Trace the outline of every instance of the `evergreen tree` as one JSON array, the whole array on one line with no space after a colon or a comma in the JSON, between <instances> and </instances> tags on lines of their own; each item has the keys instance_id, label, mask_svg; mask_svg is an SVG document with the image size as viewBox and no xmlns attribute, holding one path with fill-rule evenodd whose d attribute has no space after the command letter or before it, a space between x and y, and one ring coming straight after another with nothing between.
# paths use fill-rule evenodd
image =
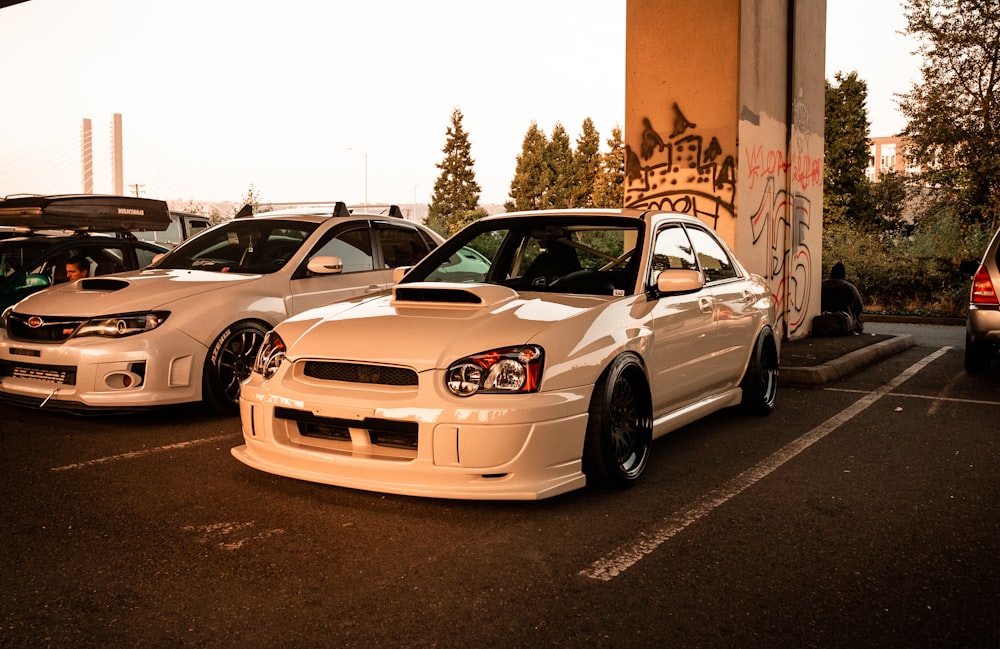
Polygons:
<instances>
[{"instance_id":1,"label":"evergreen tree","mask_svg":"<svg viewBox=\"0 0 1000 649\"><path fill-rule=\"evenodd\" d=\"M1000 221L1000 58L1000 4L995 0L907 0L904 6L908 34L915 36L920 43L918 51L924 58L921 70L923 79L900 97L900 108L909 121L905 133L911 140L911 152L922 167L925 187L933 187L937 203L931 210L944 206L954 211L965 224L983 224L995 229Z\"/></svg>"},{"instance_id":2,"label":"evergreen tree","mask_svg":"<svg viewBox=\"0 0 1000 649\"><path fill-rule=\"evenodd\" d=\"M455 108L452 113L450 125L446 131L446 142L443 149L444 159L435 166L442 171L435 183L426 224L443 236L450 236L477 219L486 215L486 211L478 206L481 189L475 178L474 161L471 155L471 145L467 134L462 125L463 114L459 108Z\"/></svg>"},{"instance_id":3,"label":"evergreen tree","mask_svg":"<svg viewBox=\"0 0 1000 649\"><path fill-rule=\"evenodd\" d=\"M511 200L507 201L504 206L506 211L516 211L542 209L547 206L545 197L551 182L551 170L546 160L548 144L546 135L533 120L523 139L522 151L517 158L515 175L511 183L509 195Z\"/></svg>"},{"instance_id":4,"label":"evergreen tree","mask_svg":"<svg viewBox=\"0 0 1000 649\"><path fill-rule=\"evenodd\" d=\"M612 129L611 137L607 139L608 151L600 155L599 169L593 182L592 206L602 208L621 208L624 204L624 152L623 133L621 127L617 125Z\"/></svg>"},{"instance_id":5,"label":"evergreen tree","mask_svg":"<svg viewBox=\"0 0 1000 649\"><path fill-rule=\"evenodd\" d=\"M577 140L573 158L574 191L569 202L569 207L594 207L593 194L596 180L600 170L601 159L600 152L600 136L594 125L593 121L588 117L583 122L580 136Z\"/></svg>"},{"instance_id":6,"label":"evergreen tree","mask_svg":"<svg viewBox=\"0 0 1000 649\"><path fill-rule=\"evenodd\" d=\"M573 152L571 148L570 137L562 124L558 121L554 127L552 133L545 150L545 162L549 169L550 184L543 196L544 208L563 209L569 207L575 192L575 172L573 162Z\"/></svg>"},{"instance_id":7,"label":"evergreen tree","mask_svg":"<svg viewBox=\"0 0 1000 649\"><path fill-rule=\"evenodd\" d=\"M867 97L867 85L854 71L844 76L839 72L835 76L835 83L826 80L825 111L824 210L824 222L829 223L848 223L857 216L856 212L866 179L865 172L869 159L869 123L866 105Z\"/></svg>"}]
</instances>

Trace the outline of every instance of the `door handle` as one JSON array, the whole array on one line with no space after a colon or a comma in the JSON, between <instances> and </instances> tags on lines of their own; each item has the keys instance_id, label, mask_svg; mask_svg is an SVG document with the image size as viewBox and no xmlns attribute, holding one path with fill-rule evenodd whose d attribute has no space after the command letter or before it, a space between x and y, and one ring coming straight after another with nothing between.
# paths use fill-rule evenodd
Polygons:
<instances>
[{"instance_id":1,"label":"door handle","mask_svg":"<svg viewBox=\"0 0 1000 649\"><path fill-rule=\"evenodd\" d=\"M714 310L714 300L709 297L700 297L699 300L699 309L704 313L712 313Z\"/></svg>"}]
</instances>

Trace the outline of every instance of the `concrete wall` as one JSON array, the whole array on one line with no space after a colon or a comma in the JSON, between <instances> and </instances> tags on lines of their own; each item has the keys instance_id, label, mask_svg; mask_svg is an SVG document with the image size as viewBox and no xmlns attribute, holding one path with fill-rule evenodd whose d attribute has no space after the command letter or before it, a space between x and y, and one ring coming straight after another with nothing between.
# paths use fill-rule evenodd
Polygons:
<instances>
[{"instance_id":1,"label":"concrete wall","mask_svg":"<svg viewBox=\"0 0 1000 649\"><path fill-rule=\"evenodd\" d=\"M825 0L627 0L625 206L675 210L697 216L720 233L752 271L767 278L782 309L783 334L792 339L806 335L811 317L819 310L824 102Z\"/></svg>"}]
</instances>

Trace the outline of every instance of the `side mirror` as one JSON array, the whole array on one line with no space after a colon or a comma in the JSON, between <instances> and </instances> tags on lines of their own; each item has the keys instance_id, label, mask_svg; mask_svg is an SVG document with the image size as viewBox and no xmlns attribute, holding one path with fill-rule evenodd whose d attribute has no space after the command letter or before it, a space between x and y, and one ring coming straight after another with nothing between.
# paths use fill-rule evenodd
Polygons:
<instances>
[{"instance_id":1,"label":"side mirror","mask_svg":"<svg viewBox=\"0 0 1000 649\"><path fill-rule=\"evenodd\" d=\"M317 274L338 274L342 272L343 268L343 263L340 257L333 256L316 256L309 260L307 267L308 271Z\"/></svg>"},{"instance_id":2,"label":"side mirror","mask_svg":"<svg viewBox=\"0 0 1000 649\"><path fill-rule=\"evenodd\" d=\"M51 280L47 275L38 273L31 273L26 276L24 284L24 287L29 288L44 288L51 285Z\"/></svg>"},{"instance_id":3,"label":"side mirror","mask_svg":"<svg viewBox=\"0 0 1000 649\"><path fill-rule=\"evenodd\" d=\"M657 291L661 294L674 294L689 293L697 291L703 288L705 284L704 276L701 272L696 270L674 269L668 269L660 272L656 279L656 285Z\"/></svg>"},{"instance_id":4,"label":"side mirror","mask_svg":"<svg viewBox=\"0 0 1000 649\"><path fill-rule=\"evenodd\" d=\"M402 278L408 273L412 266L401 266L393 269L392 278L392 282L395 284L399 283Z\"/></svg>"}]
</instances>

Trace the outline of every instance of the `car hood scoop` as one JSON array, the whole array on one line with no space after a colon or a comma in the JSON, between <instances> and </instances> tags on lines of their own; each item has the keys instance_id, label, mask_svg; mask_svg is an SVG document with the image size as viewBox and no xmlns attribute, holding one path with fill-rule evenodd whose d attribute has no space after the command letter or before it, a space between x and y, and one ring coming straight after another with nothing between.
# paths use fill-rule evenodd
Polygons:
<instances>
[{"instance_id":1,"label":"car hood scoop","mask_svg":"<svg viewBox=\"0 0 1000 649\"><path fill-rule=\"evenodd\" d=\"M472 284L429 282L416 282L396 285L393 290L392 305L411 306L425 304L437 307L444 305L455 307L467 306L477 308L493 306L519 298L518 293L511 288L488 284Z\"/></svg>"},{"instance_id":2,"label":"car hood scoop","mask_svg":"<svg viewBox=\"0 0 1000 649\"><path fill-rule=\"evenodd\" d=\"M113 278L86 278L79 281L79 286L81 290L92 291L96 291L113 292L130 286L130 282L121 279Z\"/></svg>"}]
</instances>

